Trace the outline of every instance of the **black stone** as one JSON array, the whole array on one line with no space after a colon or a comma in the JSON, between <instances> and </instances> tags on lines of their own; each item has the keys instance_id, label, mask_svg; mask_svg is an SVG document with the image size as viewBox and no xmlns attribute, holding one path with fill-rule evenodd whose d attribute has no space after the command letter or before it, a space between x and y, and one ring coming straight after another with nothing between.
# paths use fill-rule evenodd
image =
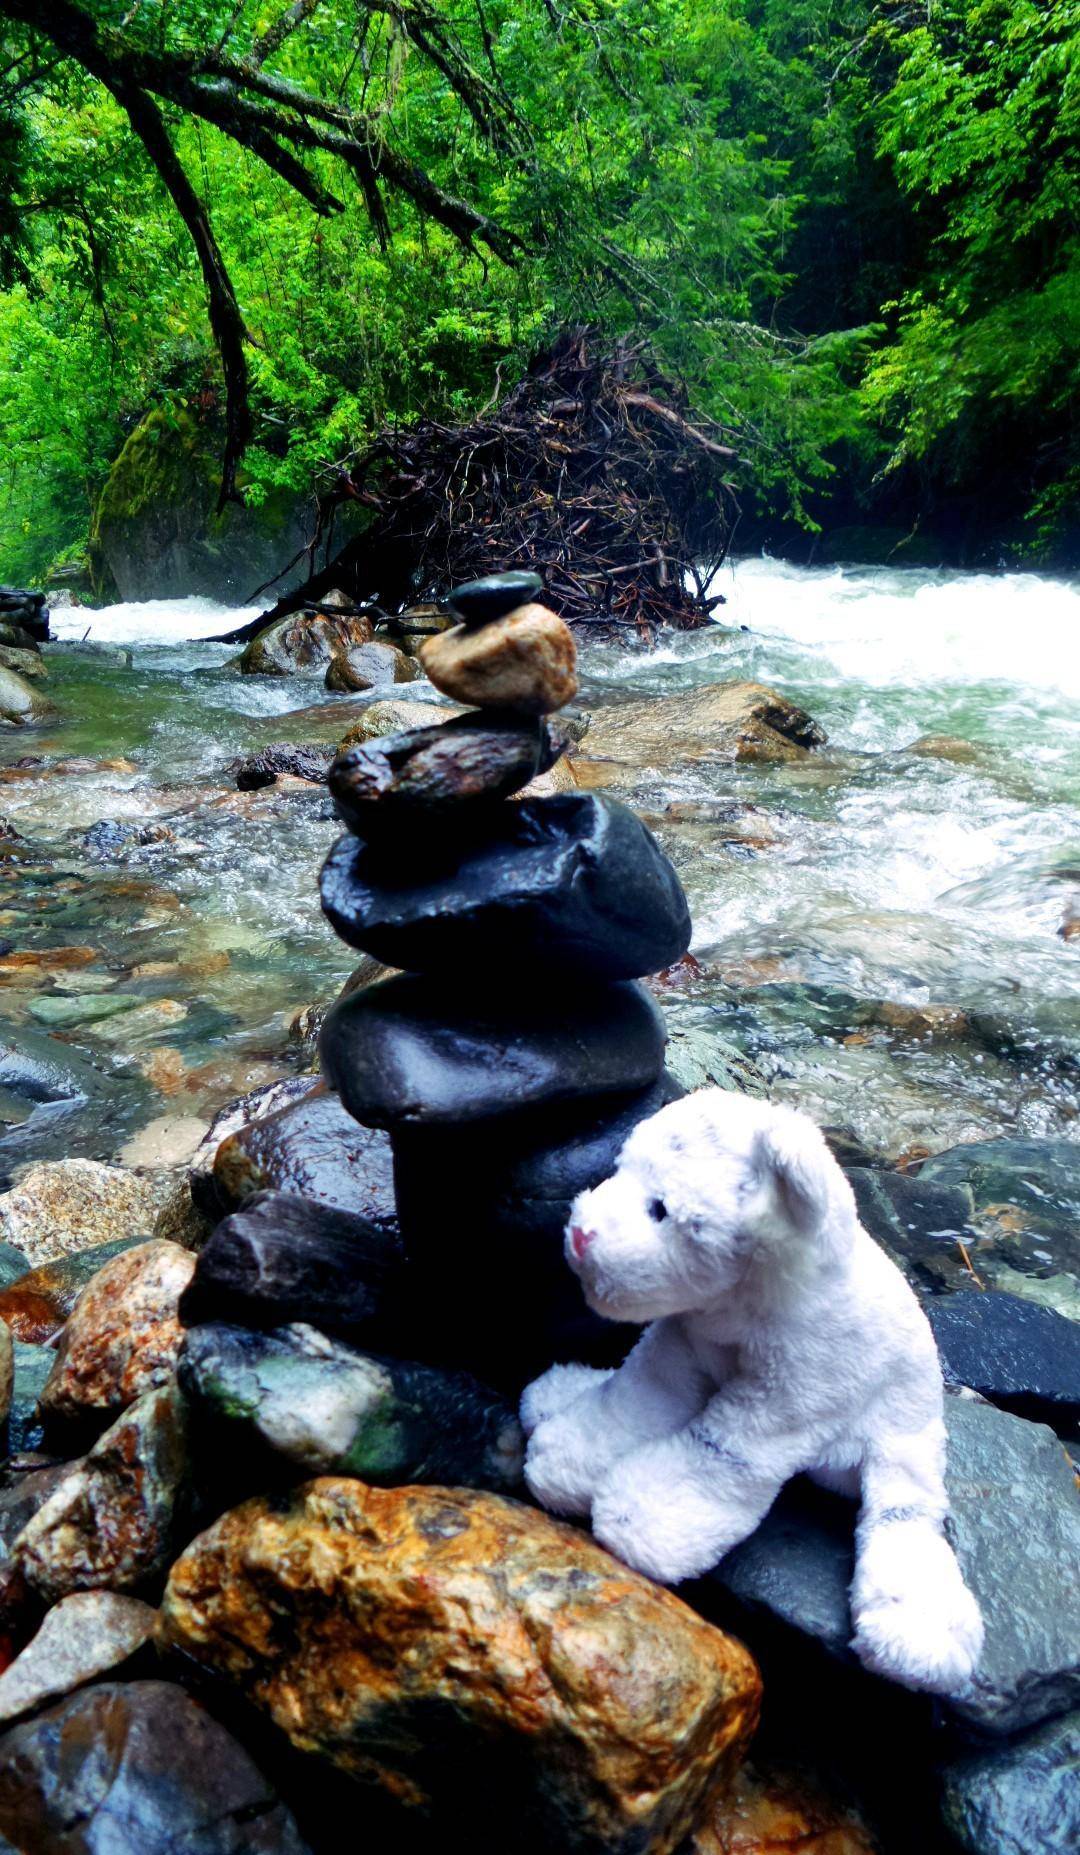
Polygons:
<instances>
[{"instance_id":1,"label":"black stone","mask_svg":"<svg viewBox=\"0 0 1080 1855\"><path fill-rule=\"evenodd\" d=\"M527 973L519 990L498 990L481 982L451 986L425 979L402 976L356 992L334 1004L319 1039L323 1072L351 1115L371 1128L466 1123L605 1094L625 1094L651 1085L662 1070L665 1030L658 1008L640 985L625 983L585 989L543 988Z\"/></svg>"},{"instance_id":2,"label":"black stone","mask_svg":"<svg viewBox=\"0 0 1080 1855\"><path fill-rule=\"evenodd\" d=\"M881 1245L920 1293L936 1293L970 1283L971 1272L960 1245L973 1254L978 1244L970 1225L974 1206L966 1185L926 1178L925 1171L915 1176L882 1168L847 1167L844 1171L853 1189L859 1218L871 1236Z\"/></svg>"},{"instance_id":3,"label":"black stone","mask_svg":"<svg viewBox=\"0 0 1080 1855\"><path fill-rule=\"evenodd\" d=\"M12 1849L43 1855L185 1855L308 1855L292 1816L242 1746L179 1686L159 1680L100 1684L75 1694L0 1737L0 1832Z\"/></svg>"},{"instance_id":4,"label":"black stone","mask_svg":"<svg viewBox=\"0 0 1080 1855\"><path fill-rule=\"evenodd\" d=\"M627 979L650 973L674 963L686 950L692 933L687 903L675 871L651 834L629 808L608 798L583 794L522 801L486 817L478 831L456 830L425 849L419 869L405 847L384 849L344 837L334 846L321 874L322 908L342 938L388 964L417 972L486 970L513 957L541 969L582 978Z\"/></svg>"},{"instance_id":5,"label":"black stone","mask_svg":"<svg viewBox=\"0 0 1080 1855\"><path fill-rule=\"evenodd\" d=\"M282 774L319 784L326 782L328 768L333 757L333 750L319 745L306 746L287 743L273 743L253 754L231 762L226 770L232 775L239 790L257 790L273 784Z\"/></svg>"},{"instance_id":6,"label":"black stone","mask_svg":"<svg viewBox=\"0 0 1080 1855\"><path fill-rule=\"evenodd\" d=\"M326 1332L362 1337L371 1333L401 1266L400 1249L391 1232L364 1219L298 1196L264 1191L218 1225L198 1257L195 1273L180 1302L180 1319L189 1326L208 1321L235 1321L251 1326L280 1326L293 1321L308 1322Z\"/></svg>"},{"instance_id":7,"label":"black stone","mask_svg":"<svg viewBox=\"0 0 1080 1855\"><path fill-rule=\"evenodd\" d=\"M1004 1292L967 1290L929 1300L926 1310L939 1349L946 1381L972 1388L994 1403L1027 1417L1073 1431L1080 1420L1080 1326L1051 1309Z\"/></svg>"},{"instance_id":8,"label":"black stone","mask_svg":"<svg viewBox=\"0 0 1080 1855\"><path fill-rule=\"evenodd\" d=\"M298 1196L359 1217L391 1239L397 1231L392 1152L388 1135L359 1124L333 1094L309 1092L302 1100L240 1127L218 1146L213 1169L214 1196L218 1209L236 1210L258 1192L273 1191Z\"/></svg>"},{"instance_id":9,"label":"black stone","mask_svg":"<svg viewBox=\"0 0 1080 1855\"><path fill-rule=\"evenodd\" d=\"M562 1252L572 1199L609 1177L632 1128L684 1092L666 1073L652 1086L627 1098L579 1105L508 1124L494 1142L486 1127L400 1129L394 1137L398 1213L409 1268L407 1297L415 1342L424 1357L475 1370L485 1380L518 1391L553 1362L577 1361L598 1366L620 1364L640 1335L639 1327L604 1320L589 1309ZM517 1294L513 1321L491 1319L490 1284L508 1278ZM446 1180L469 1181L459 1212L448 1218Z\"/></svg>"},{"instance_id":10,"label":"black stone","mask_svg":"<svg viewBox=\"0 0 1080 1855\"><path fill-rule=\"evenodd\" d=\"M511 710L469 711L441 725L384 736L357 745L339 756L330 770L328 781L338 815L351 831L370 839L404 828L414 830L430 821L443 826L448 809L506 798L552 766L565 745L566 735L542 722Z\"/></svg>"},{"instance_id":11,"label":"black stone","mask_svg":"<svg viewBox=\"0 0 1080 1855\"><path fill-rule=\"evenodd\" d=\"M542 577L534 572L522 570L512 570L485 576L455 587L445 602L468 627L475 628L499 618L523 605L536 600L543 591Z\"/></svg>"},{"instance_id":12,"label":"black stone","mask_svg":"<svg viewBox=\"0 0 1080 1855\"><path fill-rule=\"evenodd\" d=\"M1010 1746L966 1759L946 1769L943 1781L943 1815L946 1826L968 1855L1073 1855L1080 1846L1080 1711L1073 1712Z\"/></svg>"}]
</instances>

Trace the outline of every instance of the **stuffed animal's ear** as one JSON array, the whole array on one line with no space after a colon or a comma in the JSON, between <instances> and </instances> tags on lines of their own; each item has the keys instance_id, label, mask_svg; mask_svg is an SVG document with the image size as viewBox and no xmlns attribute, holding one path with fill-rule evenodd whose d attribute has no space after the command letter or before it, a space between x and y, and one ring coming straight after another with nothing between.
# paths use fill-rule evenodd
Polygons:
<instances>
[{"instance_id":1,"label":"stuffed animal's ear","mask_svg":"<svg viewBox=\"0 0 1080 1855\"><path fill-rule=\"evenodd\" d=\"M779 1205L787 1221L802 1234L811 1234L821 1226L829 1210L831 1181L836 1165L818 1128L803 1114L784 1108L775 1108L758 1134L756 1156L761 1171L772 1179Z\"/></svg>"}]
</instances>

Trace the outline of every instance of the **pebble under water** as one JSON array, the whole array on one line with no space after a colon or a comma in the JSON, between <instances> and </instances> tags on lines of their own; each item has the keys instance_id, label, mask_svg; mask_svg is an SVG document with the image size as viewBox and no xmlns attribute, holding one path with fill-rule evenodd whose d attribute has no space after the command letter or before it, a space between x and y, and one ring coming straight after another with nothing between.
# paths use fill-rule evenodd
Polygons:
<instances>
[{"instance_id":1,"label":"pebble under water","mask_svg":"<svg viewBox=\"0 0 1080 1855\"><path fill-rule=\"evenodd\" d=\"M671 854L692 903L695 964L684 962L659 993L678 1048L708 1074L734 1054L755 1064L762 1087L814 1114L862 1164L907 1165L961 1143L1005 1138L1075 1142L1080 1124L1080 586L1030 575L801 568L746 560L720 575L720 624L645 652L597 642L583 648L581 709L739 678L766 682L804 707L826 729L829 744L790 764L682 762L658 775L645 771L628 795ZM0 972L0 1045L63 1061L90 1079L83 1108L27 1099L0 1061L0 1167L73 1152L110 1159L148 1124L207 1117L226 1100L308 1061L287 1027L298 1008L330 999L355 962L318 911L317 870L340 829L321 786L237 793L227 763L274 740L337 742L362 698L328 697L319 676L241 677L234 649L206 639L251 615L194 599L53 612L58 642L45 647L56 722L0 737L0 812L20 835L1 866L0 943L18 951L82 946L97 956L82 966ZM1062 1260L1028 1233L1021 1267L1050 1274ZM413 683L408 700L435 693Z\"/></svg>"}]
</instances>

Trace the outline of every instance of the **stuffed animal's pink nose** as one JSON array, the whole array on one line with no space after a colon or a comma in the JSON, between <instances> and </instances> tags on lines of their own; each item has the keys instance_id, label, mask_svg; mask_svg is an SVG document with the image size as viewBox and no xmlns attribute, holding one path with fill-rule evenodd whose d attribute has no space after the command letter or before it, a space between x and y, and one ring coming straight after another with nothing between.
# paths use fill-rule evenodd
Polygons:
<instances>
[{"instance_id":1,"label":"stuffed animal's pink nose","mask_svg":"<svg viewBox=\"0 0 1080 1855\"><path fill-rule=\"evenodd\" d=\"M595 1239L596 1233L575 1225L570 1228L569 1238L571 1248L575 1257L579 1260L583 1258L588 1248Z\"/></svg>"}]
</instances>

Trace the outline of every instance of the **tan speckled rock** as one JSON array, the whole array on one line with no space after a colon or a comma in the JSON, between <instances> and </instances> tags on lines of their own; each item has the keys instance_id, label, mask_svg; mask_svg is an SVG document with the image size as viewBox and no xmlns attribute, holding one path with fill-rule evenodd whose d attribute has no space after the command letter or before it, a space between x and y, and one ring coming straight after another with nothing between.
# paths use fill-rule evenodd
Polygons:
<instances>
[{"instance_id":1,"label":"tan speckled rock","mask_svg":"<svg viewBox=\"0 0 1080 1855\"><path fill-rule=\"evenodd\" d=\"M354 720L340 740L339 753L354 745L387 735L432 726L462 712L460 705L436 704L412 698L386 698L359 708Z\"/></svg>"},{"instance_id":2,"label":"tan speckled rock","mask_svg":"<svg viewBox=\"0 0 1080 1855\"><path fill-rule=\"evenodd\" d=\"M287 1498L247 1501L193 1542L172 1568L162 1611L164 1639L234 1682L297 1744L453 1829L472 1819L480 1793L488 1820L512 1823L515 1848L668 1855L707 1810L740 1756L756 1719L761 1685L749 1654L670 1594L620 1565L579 1532L515 1502L485 1493L420 1487L379 1490L336 1476L307 1483Z\"/></svg>"},{"instance_id":3,"label":"tan speckled rock","mask_svg":"<svg viewBox=\"0 0 1080 1855\"><path fill-rule=\"evenodd\" d=\"M418 656L433 685L457 701L482 707L510 707L531 714L550 714L572 700L577 691L575 643L566 622L539 604L529 604L478 628L456 627L435 636L422 646Z\"/></svg>"},{"instance_id":4,"label":"tan speckled rock","mask_svg":"<svg viewBox=\"0 0 1080 1855\"><path fill-rule=\"evenodd\" d=\"M12 1544L11 1559L31 1587L50 1604L76 1590L135 1591L166 1568L171 1553L174 1507L187 1461L183 1404L174 1384L147 1393L105 1432L84 1459L73 1464Z\"/></svg>"},{"instance_id":5,"label":"tan speckled rock","mask_svg":"<svg viewBox=\"0 0 1080 1855\"><path fill-rule=\"evenodd\" d=\"M179 1299L195 1271L195 1256L174 1242L154 1240L123 1252L105 1265L84 1288L58 1340L55 1361L39 1403L50 1416L75 1418L95 1413L118 1413L146 1392L166 1382L173 1374L183 1334L177 1315Z\"/></svg>"},{"instance_id":6,"label":"tan speckled rock","mask_svg":"<svg viewBox=\"0 0 1080 1855\"><path fill-rule=\"evenodd\" d=\"M706 685L649 701L599 707L593 711L585 749L586 765L596 769L596 777L588 777L584 766L577 771L583 785L619 783L617 767L665 769L683 761L735 760L794 761L804 759L809 749L824 744L826 735L807 714L774 690L754 682L730 682ZM606 762L611 764L611 779L601 777Z\"/></svg>"},{"instance_id":7,"label":"tan speckled rock","mask_svg":"<svg viewBox=\"0 0 1080 1855\"><path fill-rule=\"evenodd\" d=\"M0 1677L0 1724L5 1724L123 1664L152 1637L158 1613L143 1601L104 1591L75 1592L49 1611L35 1636Z\"/></svg>"},{"instance_id":8,"label":"tan speckled rock","mask_svg":"<svg viewBox=\"0 0 1080 1855\"><path fill-rule=\"evenodd\" d=\"M79 1157L29 1167L10 1190L0 1195L0 1238L22 1249L32 1266L99 1244L152 1232L159 1207L172 1185L167 1173L144 1175Z\"/></svg>"},{"instance_id":9,"label":"tan speckled rock","mask_svg":"<svg viewBox=\"0 0 1080 1855\"><path fill-rule=\"evenodd\" d=\"M362 691L383 685L413 682L420 673L412 658L392 644L376 640L359 645L335 656L331 661L325 677L325 686L328 690L341 692Z\"/></svg>"}]
</instances>

